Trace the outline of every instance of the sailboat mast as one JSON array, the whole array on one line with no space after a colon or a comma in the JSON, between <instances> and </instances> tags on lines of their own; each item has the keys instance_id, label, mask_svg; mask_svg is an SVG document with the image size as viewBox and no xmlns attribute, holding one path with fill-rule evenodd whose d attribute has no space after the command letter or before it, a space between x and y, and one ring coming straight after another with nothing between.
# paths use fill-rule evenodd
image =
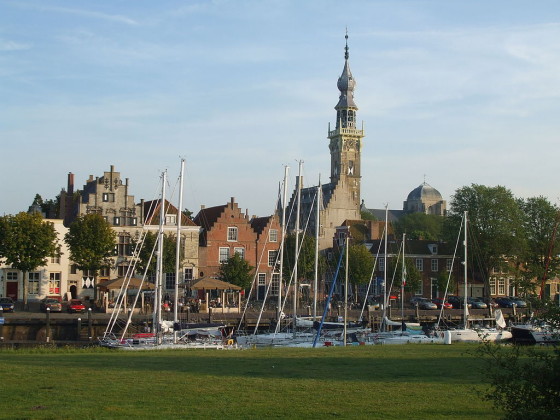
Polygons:
<instances>
[{"instance_id":1,"label":"sailboat mast","mask_svg":"<svg viewBox=\"0 0 560 420\"><path fill-rule=\"evenodd\" d=\"M384 259L383 282L383 292L384 296L383 305L383 317L381 325L383 326L382 330L385 331L386 327L385 321L388 301L387 294L387 270L388 260L387 255L388 247L387 242L388 244L388 203L385 206L385 226L384 249Z\"/></svg>"},{"instance_id":2,"label":"sailboat mast","mask_svg":"<svg viewBox=\"0 0 560 420\"><path fill-rule=\"evenodd\" d=\"M349 268L348 264L349 256L349 227L346 235L345 264L345 284L344 307L344 320L343 343L345 347L347 343L347 328L348 306L348 297L349 275Z\"/></svg>"},{"instance_id":3,"label":"sailboat mast","mask_svg":"<svg viewBox=\"0 0 560 420\"><path fill-rule=\"evenodd\" d=\"M405 254L406 233L403 233L402 252L402 260L401 281L401 318L404 323L404 289L406 281L406 276L405 255Z\"/></svg>"},{"instance_id":4,"label":"sailboat mast","mask_svg":"<svg viewBox=\"0 0 560 420\"><path fill-rule=\"evenodd\" d=\"M158 333L160 329L162 319L161 308L162 299L163 267L163 243L164 237L163 228L165 220L165 189L167 178L167 173L165 170L162 174L162 189L160 205L160 215L158 235L158 244L156 268L156 280L154 302L153 324L155 332Z\"/></svg>"},{"instance_id":5,"label":"sailboat mast","mask_svg":"<svg viewBox=\"0 0 560 420\"><path fill-rule=\"evenodd\" d=\"M464 213L464 303L463 308L464 328L467 328L468 311L467 302L467 275L468 271L467 266L467 239L468 237L467 232L467 228L468 224L467 219L468 212L466 210Z\"/></svg>"},{"instance_id":6,"label":"sailboat mast","mask_svg":"<svg viewBox=\"0 0 560 420\"><path fill-rule=\"evenodd\" d=\"M302 170L302 165L303 161L299 160L299 165L297 187L297 202L296 217L296 221L295 252L294 275L293 303L293 333L294 339L296 336L296 319L297 315L298 281L298 269L299 247L300 219L301 191L302 186L301 184L302 180L301 176Z\"/></svg>"},{"instance_id":7,"label":"sailboat mast","mask_svg":"<svg viewBox=\"0 0 560 420\"><path fill-rule=\"evenodd\" d=\"M282 308L282 288L283 272L284 252L284 248L286 232L286 216L285 218L286 211L287 189L287 183L289 167L286 165L284 168L283 193L282 202L282 220L281 224L282 228L282 234L280 248L280 264L279 273L278 296L278 308L277 312L278 326L281 320Z\"/></svg>"},{"instance_id":8,"label":"sailboat mast","mask_svg":"<svg viewBox=\"0 0 560 420\"><path fill-rule=\"evenodd\" d=\"M181 239L181 225L182 217L183 195L183 183L184 169L185 159L181 159L181 164L179 184L179 199L177 217L176 250L175 273L174 307L174 323L178 323L178 303L180 271L180 261ZM176 342L176 331L174 337Z\"/></svg>"},{"instance_id":9,"label":"sailboat mast","mask_svg":"<svg viewBox=\"0 0 560 420\"><path fill-rule=\"evenodd\" d=\"M318 280L318 273L319 269L318 265L319 245L320 219L320 210L322 199L321 194L322 190L320 178L319 176L319 184L317 188L316 209L316 215L315 238L315 256L314 279L314 289L313 312L313 320L315 321L317 316Z\"/></svg>"}]
</instances>

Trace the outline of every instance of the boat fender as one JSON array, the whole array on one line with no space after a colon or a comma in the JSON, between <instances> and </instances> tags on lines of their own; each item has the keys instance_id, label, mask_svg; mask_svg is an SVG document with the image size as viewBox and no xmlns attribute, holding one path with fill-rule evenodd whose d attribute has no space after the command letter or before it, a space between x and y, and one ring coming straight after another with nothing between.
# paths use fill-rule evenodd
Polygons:
<instances>
[{"instance_id":1,"label":"boat fender","mask_svg":"<svg viewBox=\"0 0 560 420\"><path fill-rule=\"evenodd\" d=\"M234 344L234 340L232 339L228 339L227 341L227 345L229 346L233 346Z\"/></svg>"}]
</instances>

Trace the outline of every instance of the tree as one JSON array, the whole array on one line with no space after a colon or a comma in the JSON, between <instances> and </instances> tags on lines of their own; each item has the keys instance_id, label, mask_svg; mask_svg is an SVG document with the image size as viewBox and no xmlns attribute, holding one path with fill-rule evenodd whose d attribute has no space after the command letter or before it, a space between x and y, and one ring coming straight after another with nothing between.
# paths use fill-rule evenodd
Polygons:
<instances>
[{"instance_id":1,"label":"tree","mask_svg":"<svg viewBox=\"0 0 560 420\"><path fill-rule=\"evenodd\" d=\"M537 348L529 346L504 346L490 342L484 342L477 348L477 353L485 359L483 374L485 378L489 378L490 387L484 396L498 408L503 409L506 413L506 417L514 420L531 419L556 419L560 418L560 363L560 349L557 345L553 348ZM558 331L560 331L560 308L552 302L547 302L542 307L540 318Z\"/></svg>"},{"instance_id":2,"label":"tree","mask_svg":"<svg viewBox=\"0 0 560 420\"><path fill-rule=\"evenodd\" d=\"M304 235L299 237L301 245L298 260L298 279L310 279L314 278L315 264L315 240L310 236ZM289 282L294 268L295 260L295 234L290 234L286 236L284 243L283 272L285 281Z\"/></svg>"},{"instance_id":3,"label":"tree","mask_svg":"<svg viewBox=\"0 0 560 420\"><path fill-rule=\"evenodd\" d=\"M400 218L394 225L396 234L401 237L404 232L409 239L428 240L440 240L442 237L442 231L444 220L443 216L435 215L430 215L422 213L409 213Z\"/></svg>"},{"instance_id":4,"label":"tree","mask_svg":"<svg viewBox=\"0 0 560 420\"><path fill-rule=\"evenodd\" d=\"M404 290L408 292L414 292L418 290L422 281L422 276L416 267L413 258L405 258L405 270L404 274L405 278ZM390 274L390 278L394 278L394 282L393 287L400 289L403 281L402 256L398 260L394 258L389 262L388 271ZM390 284L387 285L389 288Z\"/></svg>"},{"instance_id":5,"label":"tree","mask_svg":"<svg viewBox=\"0 0 560 420\"><path fill-rule=\"evenodd\" d=\"M138 239L134 239L133 244L139 247L137 269L143 273L145 272L149 275L155 275L156 271L156 255L154 251L157 249L157 234L153 232L147 232L145 236L144 241L141 247L139 246ZM169 235L165 235L163 243L163 257L162 264L164 273L174 273L176 265L176 235L171 234ZM183 260L184 250L181 248L179 259Z\"/></svg>"},{"instance_id":6,"label":"tree","mask_svg":"<svg viewBox=\"0 0 560 420\"><path fill-rule=\"evenodd\" d=\"M541 196L518 201L523 213L523 224L527 240L527 244L526 251L519 263L524 263L523 276L519 276L519 282L518 286L522 288L533 289L537 285L531 280L536 279L541 281L541 290L544 289L544 284L546 279L553 278L560 272L560 237L558 230L558 226L560 219L560 209L549 202L546 198Z\"/></svg>"},{"instance_id":7,"label":"tree","mask_svg":"<svg viewBox=\"0 0 560 420\"><path fill-rule=\"evenodd\" d=\"M23 302L27 308L28 292L28 288L27 273L34 270L38 267L46 265L47 261L47 257L60 255L60 247L58 243L57 234L53 224L49 222L44 221L41 215L36 213L32 214L22 212L14 216L10 215L0 217L0 258L4 258L7 264L23 272Z\"/></svg>"},{"instance_id":8,"label":"tree","mask_svg":"<svg viewBox=\"0 0 560 420\"><path fill-rule=\"evenodd\" d=\"M372 275L374 263L374 258L367 248L361 244L356 245L351 245L348 250L348 273L349 281L354 287L354 297L357 301L358 295L358 285L367 284L370 280Z\"/></svg>"},{"instance_id":9,"label":"tree","mask_svg":"<svg viewBox=\"0 0 560 420\"><path fill-rule=\"evenodd\" d=\"M468 225L470 250L469 255L478 262L478 270L483 275L485 296L490 296L489 283L490 273L493 268L503 267L506 262L506 258L518 254L525 246L525 239L522 225L523 217L521 210L511 191L501 186L493 187L474 184L457 189L452 198L451 207L444 228L447 235L450 239L457 236L464 211L468 212ZM474 268L474 264L468 264Z\"/></svg>"},{"instance_id":10,"label":"tree","mask_svg":"<svg viewBox=\"0 0 560 420\"><path fill-rule=\"evenodd\" d=\"M235 254L225 262L221 264L219 274L220 280L237 285L244 289L249 288L253 279L253 272L254 268L244 259L237 253L233 253Z\"/></svg>"},{"instance_id":11,"label":"tree","mask_svg":"<svg viewBox=\"0 0 560 420\"><path fill-rule=\"evenodd\" d=\"M92 271L95 279L99 270L111 266L116 242L116 234L109 223L100 215L96 214L87 214L77 218L70 226L69 230L65 236L65 241L69 247L70 257L78 269ZM94 286L94 300L97 300L97 288Z\"/></svg>"}]
</instances>

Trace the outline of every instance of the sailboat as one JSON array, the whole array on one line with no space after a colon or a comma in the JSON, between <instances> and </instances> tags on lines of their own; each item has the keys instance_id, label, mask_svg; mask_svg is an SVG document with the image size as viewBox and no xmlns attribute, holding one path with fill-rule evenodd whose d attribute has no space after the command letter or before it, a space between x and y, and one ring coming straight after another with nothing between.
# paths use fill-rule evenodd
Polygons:
<instances>
[{"instance_id":1,"label":"sailboat","mask_svg":"<svg viewBox=\"0 0 560 420\"><path fill-rule=\"evenodd\" d=\"M445 335L432 332L427 334L422 329L419 324L414 324L405 323L404 318L404 288L406 284L407 274L405 260L405 252L406 234L403 234L402 247L401 282L401 322L392 321L385 317L383 322L385 326L397 326L401 328L393 331L383 331L369 336L369 340L376 344L443 344L445 340Z\"/></svg>"},{"instance_id":2,"label":"sailboat","mask_svg":"<svg viewBox=\"0 0 560 420\"><path fill-rule=\"evenodd\" d=\"M467 296L467 272L468 228L468 214L466 210L463 217L464 233L464 281L463 324L463 328L453 329L448 330L449 338L450 342L470 342L493 341L500 341L507 340L512 338L512 333L505 329L506 324L500 309L495 311L496 323L496 328L483 327L479 328L469 327Z\"/></svg>"},{"instance_id":3,"label":"sailboat","mask_svg":"<svg viewBox=\"0 0 560 420\"><path fill-rule=\"evenodd\" d=\"M174 305L174 321L166 321L162 320L162 298L164 274L163 269L163 249L165 216L165 188L167 181L167 171L162 172L161 199L159 205L159 223L156 243L157 247L156 258L156 278L154 290L154 297L152 319L152 331L139 332L129 335L127 332L132 320L132 310L128 315L126 323L118 337L112 332L121 309L120 304L115 308L111 316L110 326L100 340L100 345L107 347L128 350L142 350L176 348L219 348L234 347L233 341L226 341L224 334L225 326L213 324L180 325L177 312L178 304L178 290L181 216L180 211L182 204L182 185L184 166L184 159L181 164L179 209L177 232L176 275ZM127 287L124 282L117 300L121 302L127 297ZM135 308L142 287L141 283L133 304ZM146 272L141 281L145 282ZM155 250L152 250L152 257Z\"/></svg>"}]
</instances>

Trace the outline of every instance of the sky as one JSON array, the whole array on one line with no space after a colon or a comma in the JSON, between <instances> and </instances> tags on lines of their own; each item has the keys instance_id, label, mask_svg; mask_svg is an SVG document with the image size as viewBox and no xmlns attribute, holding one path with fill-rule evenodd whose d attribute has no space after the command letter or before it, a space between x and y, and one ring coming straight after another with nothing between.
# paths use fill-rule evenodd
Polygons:
<instances>
[{"instance_id":1,"label":"sky","mask_svg":"<svg viewBox=\"0 0 560 420\"><path fill-rule=\"evenodd\" d=\"M186 162L183 203L190 210L225 204L232 197L251 215L272 215L286 164L289 168L289 189L293 188L301 159L305 185L328 182L330 163L327 134L329 123L334 124L339 93L336 84L344 65L344 36L347 29L351 69L356 82L355 99L366 133L362 150L362 198L368 208L401 209L408 193L425 181L450 201L455 190L473 184L506 186L519 198L542 196L559 205L560 67L560 1L485 0L457 1L440 0L300 1L217 0L213 1L133 0L0 0L0 215L26 211L38 192L45 199L54 199L66 185L68 172L75 173L76 188L82 188L89 176L102 176L112 165L129 183L136 200L157 198L160 173L168 169L171 191L175 191L182 157Z\"/></svg>"}]
</instances>

